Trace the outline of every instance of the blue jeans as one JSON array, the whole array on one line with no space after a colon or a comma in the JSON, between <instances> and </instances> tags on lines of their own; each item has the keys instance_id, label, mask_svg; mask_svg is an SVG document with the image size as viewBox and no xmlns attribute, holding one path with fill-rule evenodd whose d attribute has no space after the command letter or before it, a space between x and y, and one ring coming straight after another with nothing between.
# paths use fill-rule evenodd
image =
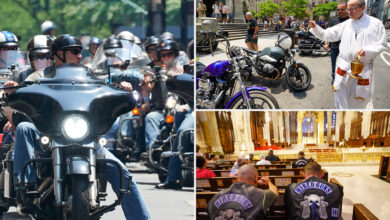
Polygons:
<instances>
[{"instance_id":1,"label":"blue jeans","mask_svg":"<svg viewBox=\"0 0 390 220\"><path fill-rule=\"evenodd\" d=\"M190 129L194 129L194 116L192 115L192 111L188 112L177 112L175 116L175 119L176 127L178 127L177 131L177 135L175 139L173 144L172 151L175 152L178 150L178 139L179 135L183 130ZM182 161L176 156L172 156L169 161L168 168L168 175L166 180L165 183L168 183L168 181L175 182L181 179L182 165ZM184 133L183 138L184 142L182 142L184 152L189 152L194 151L194 147L190 142L189 137L190 139L190 135L189 132L185 134Z\"/></svg>"},{"instance_id":2,"label":"blue jeans","mask_svg":"<svg viewBox=\"0 0 390 220\"><path fill-rule=\"evenodd\" d=\"M336 78L335 77L335 70L336 60L339 53L339 48L330 48L331 55L332 71L332 79Z\"/></svg>"},{"instance_id":3,"label":"blue jeans","mask_svg":"<svg viewBox=\"0 0 390 220\"><path fill-rule=\"evenodd\" d=\"M24 162L35 157L34 153L41 150L36 146L35 142L39 136L39 132L33 124L29 122L21 122L16 128L14 167L14 174L19 175ZM122 208L127 220L133 219L138 220L151 218L147 207L139 191L135 181L132 179L131 189L131 193L123 195ZM120 178L120 172L115 165L108 163L106 166L106 178L110 183L115 193L119 196ZM126 166L106 149L102 148L106 159L111 159L117 161L121 166L125 174L125 186L128 180L131 175ZM36 182L36 176L32 166L33 165L29 165L26 170L26 177L28 182Z\"/></svg>"},{"instance_id":4,"label":"blue jeans","mask_svg":"<svg viewBox=\"0 0 390 220\"><path fill-rule=\"evenodd\" d=\"M165 119L161 111L152 111L147 114L144 119L144 123L145 139L145 143L146 151L148 151L150 146L157 138L160 133L160 127L159 129L160 121Z\"/></svg>"}]
</instances>

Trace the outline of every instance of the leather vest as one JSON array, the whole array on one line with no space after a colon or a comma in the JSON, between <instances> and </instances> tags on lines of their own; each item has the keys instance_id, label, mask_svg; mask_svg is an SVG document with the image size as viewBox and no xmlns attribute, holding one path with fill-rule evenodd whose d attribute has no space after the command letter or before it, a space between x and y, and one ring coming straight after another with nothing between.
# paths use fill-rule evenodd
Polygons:
<instances>
[{"instance_id":1,"label":"leather vest","mask_svg":"<svg viewBox=\"0 0 390 220\"><path fill-rule=\"evenodd\" d=\"M336 184L329 183L321 178L311 177L299 183L290 184L286 190L285 201L285 206L290 220L291 219L297 220L314 219L320 220L331 219L341 219L341 212L343 192Z\"/></svg>"},{"instance_id":2,"label":"leather vest","mask_svg":"<svg viewBox=\"0 0 390 220\"><path fill-rule=\"evenodd\" d=\"M223 190L212 198L208 204L207 211L211 220L217 220L230 219L239 220L249 220L256 219L258 220L265 219L265 215L263 209L263 202L265 194L263 190L256 188L249 184L239 182L231 185L231 187L227 189Z\"/></svg>"}]
</instances>

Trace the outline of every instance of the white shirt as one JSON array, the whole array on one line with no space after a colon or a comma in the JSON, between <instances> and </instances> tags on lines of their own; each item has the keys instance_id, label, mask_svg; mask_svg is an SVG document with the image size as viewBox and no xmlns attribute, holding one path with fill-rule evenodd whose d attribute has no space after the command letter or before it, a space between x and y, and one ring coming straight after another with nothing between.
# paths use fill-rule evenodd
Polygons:
<instances>
[{"instance_id":1,"label":"white shirt","mask_svg":"<svg viewBox=\"0 0 390 220\"><path fill-rule=\"evenodd\" d=\"M263 159L259 161L255 164L258 165L271 165L271 162L267 160Z\"/></svg>"}]
</instances>

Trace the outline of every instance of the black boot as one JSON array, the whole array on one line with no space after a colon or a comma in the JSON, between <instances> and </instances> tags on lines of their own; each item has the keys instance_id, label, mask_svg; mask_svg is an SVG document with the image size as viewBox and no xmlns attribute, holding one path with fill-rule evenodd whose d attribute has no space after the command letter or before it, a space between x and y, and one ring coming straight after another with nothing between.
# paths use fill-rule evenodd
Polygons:
<instances>
[{"instance_id":1,"label":"black boot","mask_svg":"<svg viewBox=\"0 0 390 220\"><path fill-rule=\"evenodd\" d=\"M167 181L163 183L159 184L156 185L156 188L159 189L182 189L182 185L178 179L176 182L172 181Z\"/></svg>"}]
</instances>

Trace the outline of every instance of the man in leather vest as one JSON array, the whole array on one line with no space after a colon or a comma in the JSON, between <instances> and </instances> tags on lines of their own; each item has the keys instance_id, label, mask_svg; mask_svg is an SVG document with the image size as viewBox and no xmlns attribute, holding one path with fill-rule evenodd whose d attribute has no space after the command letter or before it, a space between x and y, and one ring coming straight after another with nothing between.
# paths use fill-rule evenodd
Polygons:
<instances>
[{"instance_id":1,"label":"man in leather vest","mask_svg":"<svg viewBox=\"0 0 390 220\"><path fill-rule=\"evenodd\" d=\"M341 219L341 212L343 192L341 187L335 184L329 183L321 178L322 174L321 167L317 162L310 162L305 167L304 175L305 179L299 183L293 183L288 186L286 190L285 203L286 210L290 220L319 219Z\"/></svg>"},{"instance_id":2,"label":"man in leather vest","mask_svg":"<svg viewBox=\"0 0 390 220\"><path fill-rule=\"evenodd\" d=\"M303 151L300 151L298 154L298 159L293 162L292 164L292 168L297 168L304 167L309 163L309 159L305 158L305 155Z\"/></svg>"},{"instance_id":3,"label":"man in leather vest","mask_svg":"<svg viewBox=\"0 0 390 220\"><path fill-rule=\"evenodd\" d=\"M266 210L273 205L279 195L277 187L271 183L268 177L263 177L258 181L258 173L255 167L251 165L244 165L239 170L237 178L237 182L233 183L228 189L223 190L213 197L208 204L207 211L211 220L234 219L242 219L249 220L256 219L258 220L265 219ZM267 190L256 188L258 184L264 185L262 184L268 185L269 189Z\"/></svg>"}]
</instances>

